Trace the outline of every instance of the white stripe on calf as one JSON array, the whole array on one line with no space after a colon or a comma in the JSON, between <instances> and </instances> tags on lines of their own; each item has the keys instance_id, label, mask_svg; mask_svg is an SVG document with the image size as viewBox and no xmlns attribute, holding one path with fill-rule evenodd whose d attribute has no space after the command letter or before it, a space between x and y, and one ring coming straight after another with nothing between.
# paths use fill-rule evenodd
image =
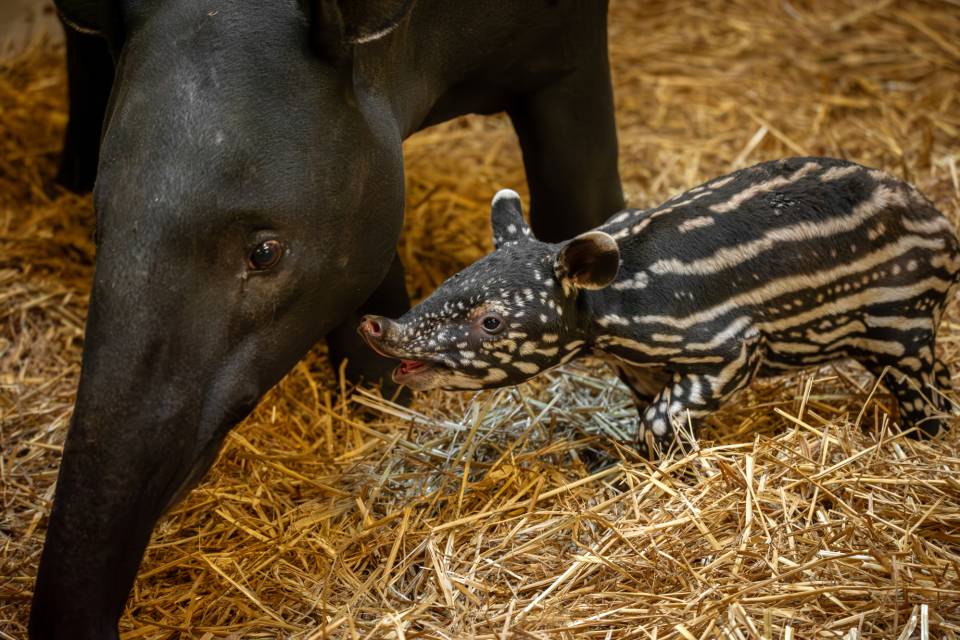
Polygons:
<instances>
[{"instance_id":1,"label":"white stripe on calf","mask_svg":"<svg viewBox=\"0 0 960 640\"><path fill-rule=\"evenodd\" d=\"M734 210L753 197L762 194L798 181L808 174L820 168L819 163L809 162L789 176L778 176L764 182L754 184L731 197L728 201L713 205L709 208L716 213L726 213Z\"/></svg>"},{"instance_id":2,"label":"white stripe on calf","mask_svg":"<svg viewBox=\"0 0 960 640\"><path fill-rule=\"evenodd\" d=\"M838 327L828 332L818 333L810 329L806 330L805 337L815 343L825 345L833 342L849 334L858 332L863 333L867 331L867 327L860 321L856 320Z\"/></svg>"},{"instance_id":3,"label":"white stripe on calf","mask_svg":"<svg viewBox=\"0 0 960 640\"><path fill-rule=\"evenodd\" d=\"M512 366L523 373L530 375L534 375L540 371L540 367L534 363L529 362L519 361L520 362L513 363Z\"/></svg>"},{"instance_id":4,"label":"white stripe on calf","mask_svg":"<svg viewBox=\"0 0 960 640\"><path fill-rule=\"evenodd\" d=\"M861 171L862 167L855 165L848 165L844 166L835 166L828 169L820 176L820 182L826 182L840 179L857 172Z\"/></svg>"},{"instance_id":5,"label":"white stripe on calf","mask_svg":"<svg viewBox=\"0 0 960 640\"><path fill-rule=\"evenodd\" d=\"M781 243L802 242L820 238L825 238L855 229L877 213L885 210L892 204L906 204L903 194L883 186L878 186L874 191L870 198L854 207L850 215L834 217L827 221L810 222L805 221L789 226L772 229L759 238L733 247L719 249L710 256L689 262L683 262L675 258L660 260L649 267L651 272L658 274L708 275L727 269L736 267L764 252L771 250Z\"/></svg>"},{"instance_id":6,"label":"white stripe on calf","mask_svg":"<svg viewBox=\"0 0 960 640\"><path fill-rule=\"evenodd\" d=\"M715 218L712 216L701 216L695 218L689 219L685 221L678 226L678 232L683 233L715 224Z\"/></svg>"},{"instance_id":7,"label":"white stripe on calf","mask_svg":"<svg viewBox=\"0 0 960 640\"><path fill-rule=\"evenodd\" d=\"M638 316L633 319L639 323L653 323L668 324L681 328L688 328L694 325L712 320L732 310L752 305L760 305L771 299L801 290L816 289L832 283L845 276L862 272L895 259L916 248L943 249L944 242L940 239L934 240L910 236L899 240L859 259L855 262L841 265L835 268L797 276L791 276L772 281L760 287L734 296L718 304L694 314L684 317L660 315ZM882 290L884 287L874 287L871 291ZM817 316L827 314L817 312Z\"/></svg>"},{"instance_id":8,"label":"white stripe on calf","mask_svg":"<svg viewBox=\"0 0 960 640\"><path fill-rule=\"evenodd\" d=\"M928 329L932 328L931 317L919 317L915 318L906 316L884 316L864 315L863 319L868 327L888 327L902 330L923 329Z\"/></svg>"}]
</instances>

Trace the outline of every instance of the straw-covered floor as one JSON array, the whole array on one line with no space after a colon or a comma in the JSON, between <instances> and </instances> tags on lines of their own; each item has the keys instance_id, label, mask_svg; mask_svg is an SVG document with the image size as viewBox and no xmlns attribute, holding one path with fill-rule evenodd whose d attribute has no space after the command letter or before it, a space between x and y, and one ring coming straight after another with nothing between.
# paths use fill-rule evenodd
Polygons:
<instances>
[{"instance_id":1,"label":"straw-covered floor","mask_svg":"<svg viewBox=\"0 0 960 640\"><path fill-rule=\"evenodd\" d=\"M637 461L627 445L635 419L628 397L602 366L578 365L517 389L475 394L424 393L410 409L392 407L366 393L333 394L333 375L319 350L291 373L232 435L208 479L158 526L121 624L126 638L858 638L960 638L960 427L941 440L918 444L891 429L892 399L854 366L830 367L756 385L718 416L696 452L653 466ZM699 0L634 2L614 0L610 32L622 151L621 169L632 205L645 206L733 168L784 155L821 154L855 159L911 179L953 220L960 220L960 6L956 2ZM0 638L22 638L60 453L76 387L93 254L91 200L47 191L65 119L61 53L47 45L3 66L0 75L0 500ZM489 248L488 201L498 187L525 189L519 151L506 119L467 118L422 133L407 142L408 214L402 252L417 297ZM960 373L960 320L952 308L941 330L940 349Z\"/></svg>"}]
</instances>

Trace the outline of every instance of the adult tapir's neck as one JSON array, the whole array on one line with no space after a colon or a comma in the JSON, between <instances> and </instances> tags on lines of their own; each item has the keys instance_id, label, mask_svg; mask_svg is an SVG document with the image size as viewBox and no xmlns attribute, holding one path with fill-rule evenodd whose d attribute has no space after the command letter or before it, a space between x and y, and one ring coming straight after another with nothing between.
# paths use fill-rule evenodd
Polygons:
<instances>
[{"instance_id":1,"label":"adult tapir's neck","mask_svg":"<svg viewBox=\"0 0 960 640\"><path fill-rule=\"evenodd\" d=\"M356 92L375 92L387 101L404 137L426 127L465 113L492 113L509 109L512 101L521 95L528 95L576 67L577 52L605 37L605 3L596 1L534 2L527 0L494 0L487 2L450 2L446 0L419 0L399 27L385 38L356 46L353 73Z\"/></svg>"}]
</instances>

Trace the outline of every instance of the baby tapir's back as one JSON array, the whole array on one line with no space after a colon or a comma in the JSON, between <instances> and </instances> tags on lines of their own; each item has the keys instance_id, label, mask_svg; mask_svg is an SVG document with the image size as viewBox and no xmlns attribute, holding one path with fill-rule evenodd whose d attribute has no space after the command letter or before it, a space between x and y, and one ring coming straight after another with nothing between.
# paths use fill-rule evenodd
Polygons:
<instances>
[{"instance_id":1,"label":"baby tapir's back","mask_svg":"<svg viewBox=\"0 0 960 640\"><path fill-rule=\"evenodd\" d=\"M620 276L604 295L612 312L598 321L614 330L608 346L622 358L626 348L658 354L668 369L695 376L697 367L715 361L737 372L715 384L714 395L724 396L757 373L766 374L853 356L876 374L891 368L905 383L928 388L939 374L942 387L947 384L945 367L935 361L934 338L944 304L960 270L960 254L952 225L917 189L885 173L840 160L821 158L793 158L750 167L693 189L649 211L620 213L603 226L619 243L623 262ZM921 404L911 396L908 412Z\"/></svg>"},{"instance_id":2,"label":"baby tapir's back","mask_svg":"<svg viewBox=\"0 0 960 640\"><path fill-rule=\"evenodd\" d=\"M917 189L884 173L841 160L822 158L793 158L750 167L693 189L652 210L617 215L603 228L619 241L623 269L612 289L625 298L617 308L630 308L629 322L663 328L667 333L695 339L712 336L748 321L766 334L774 353L811 353L818 344L828 350L838 340L868 328L851 322L850 314L871 308L892 323L920 316L930 318L934 304L955 281L958 268L958 244L950 224ZM800 357L797 364L806 364L815 359ZM788 344L795 341L811 342L803 347ZM632 295L636 301L633 307L625 303Z\"/></svg>"}]
</instances>

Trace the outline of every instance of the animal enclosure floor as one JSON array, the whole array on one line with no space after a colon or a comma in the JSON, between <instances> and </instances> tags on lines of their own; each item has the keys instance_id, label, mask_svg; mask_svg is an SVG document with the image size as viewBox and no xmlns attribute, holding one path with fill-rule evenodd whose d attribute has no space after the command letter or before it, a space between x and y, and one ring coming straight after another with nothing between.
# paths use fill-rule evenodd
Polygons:
<instances>
[{"instance_id":1,"label":"animal enclosure floor","mask_svg":"<svg viewBox=\"0 0 960 640\"><path fill-rule=\"evenodd\" d=\"M854 366L831 367L760 383L715 416L697 451L650 465L638 460L627 446L636 418L627 394L606 368L586 362L513 389L473 394L425 393L408 409L390 405L369 392L334 393L339 384L318 348L286 377L231 436L210 475L156 529L120 625L124 638L598 638L885 638L960 638L960 424L942 439L922 444L896 434L892 398ZM960 8L955 2L644 1L613 0L609 39L621 141L621 171L631 206L646 206L735 168L786 155L834 155L882 168L916 183L955 224L960 219ZM66 116L62 49L46 45L0 66L0 638L25 638L29 600L77 382L94 251L91 199L58 193L50 186ZM468 118L428 130L406 142L407 214L401 252L415 298L490 249L487 206L494 191L507 186L526 194L519 149L505 117ZM960 317L954 303L941 328L939 349L960 375Z\"/></svg>"}]
</instances>

